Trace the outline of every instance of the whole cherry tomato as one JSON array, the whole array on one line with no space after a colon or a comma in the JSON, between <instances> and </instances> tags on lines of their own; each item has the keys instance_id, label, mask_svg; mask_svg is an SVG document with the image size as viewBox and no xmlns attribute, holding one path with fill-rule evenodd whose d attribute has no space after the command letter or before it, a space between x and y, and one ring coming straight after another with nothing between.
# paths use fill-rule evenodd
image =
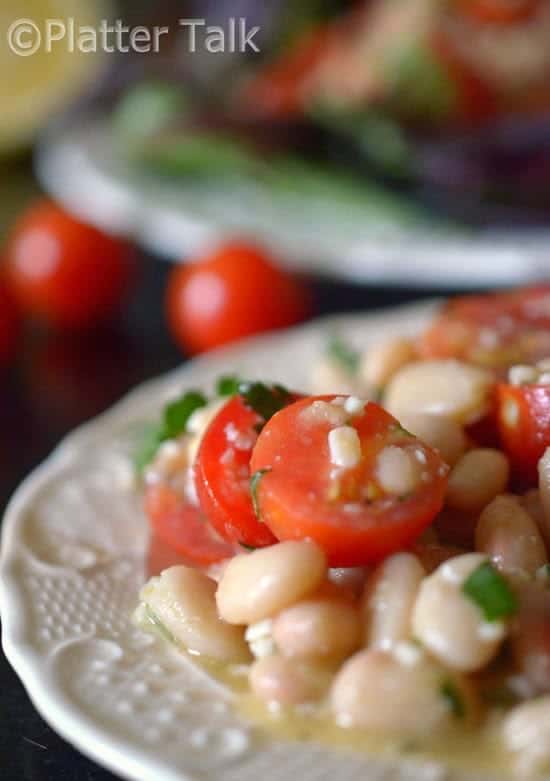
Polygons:
<instances>
[{"instance_id":1,"label":"whole cherry tomato","mask_svg":"<svg viewBox=\"0 0 550 781\"><path fill-rule=\"evenodd\" d=\"M6 264L7 281L16 300L24 312L45 320L54 326L80 328L94 325L111 315L125 293L132 274L133 262L129 248L124 242L106 235L95 228L81 222L50 201L42 200L33 205L16 223L7 243Z\"/></svg>"},{"instance_id":2,"label":"whole cherry tomato","mask_svg":"<svg viewBox=\"0 0 550 781\"><path fill-rule=\"evenodd\" d=\"M179 266L173 271L168 284L166 303L168 323L176 342L185 350L192 353L201 352L258 332L289 326L304 318L308 310L308 297L304 289L286 272L276 267L267 253L250 244L234 241L222 246L211 254L192 263Z\"/></svg>"}]
</instances>

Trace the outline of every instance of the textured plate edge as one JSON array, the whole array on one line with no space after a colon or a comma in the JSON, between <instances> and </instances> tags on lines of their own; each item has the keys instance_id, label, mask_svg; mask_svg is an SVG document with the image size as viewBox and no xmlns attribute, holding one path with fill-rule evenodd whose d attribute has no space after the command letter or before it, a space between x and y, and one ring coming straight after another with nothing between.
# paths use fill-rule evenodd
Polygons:
<instances>
[{"instance_id":1,"label":"textured plate edge","mask_svg":"<svg viewBox=\"0 0 550 781\"><path fill-rule=\"evenodd\" d=\"M52 682L47 673L47 661L33 649L26 639L27 625L21 589L17 579L19 555L16 531L24 517L25 507L35 494L63 467L70 462L78 448L93 431L106 428L139 407L152 395L161 395L162 389L191 377L196 366L215 368L221 362L229 363L249 348L264 346L268 349L279 341L347 327L354 323L379 322L381 328L388 319L428 319L441 303L441 299L429 299L414 303L359 314L327 316L293 328L259 335L194 359L167 373L139 384L107 410L66 435L48 457L26 477L13 494L4 513L0 543L0 614L2 618L2 645L6 658L18 676L34 706L46 722L60 735L83 754L128 781L199 781L200 776L172 768L96 723L66 697Z\"/></svg>"}]
</instances>

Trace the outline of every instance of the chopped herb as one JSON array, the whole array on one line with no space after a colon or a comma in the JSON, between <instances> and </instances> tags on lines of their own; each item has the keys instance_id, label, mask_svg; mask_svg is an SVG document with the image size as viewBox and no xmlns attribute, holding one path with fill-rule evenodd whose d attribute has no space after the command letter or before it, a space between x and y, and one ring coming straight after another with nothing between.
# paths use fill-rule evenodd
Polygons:
<instances>
[{"instance_id":1,"label":"chopped herb","mask_svg":"<svg viewBox=\"0 0 550 781\"><path fill-rule=\"evenodd\" d=\"M355 374L358 369L360 357L358 352L352 348L336 335L333 335L327 345L326 351L327 355L338 363L344 370L350 374Z\"/></svg>"},{"instance_id":2,"label":"chopped herb","mask_svg":"<svg viewBox=\"0 0 550 781\"><path fill-rule=\"evenodd\" d=\"M393 429L394 433L408 436L409 437L414 437L414 435L399 423L397 423Z\"/></svg>"},{"instance_id":3,"label":"chopped herb","mask_svg":"<svg viewBox=\"0 0 550 781\"><path fill-rule=\"evenodd\" d=\"M196 391L189 391L180 398L166 405L164 409L162 420L159 424L150 427L145 430L133 460L136 470L140 473L153 459L160 445L166 440L175 438L184 432L189 419L193 412L207 404L207 398L202 394Z\"/></svg>"},{"instance_id":4,"label":"chopped herb","mask_svg":"<svg viewBox=\"0 0 550 781\"><path fill-rule=\"evenodd\" d=\"M261 520L261 515L257 493L258 486L261 479L265 474L271 471L271 467L268 467L257 470L250 478L250 486L253 508L256 515L259 520Z\"/></svg>"},{"instance_id":5,"label":"chopped herb","mask_svg":"<svg viewBox=\"0 0 550 781\"><path fill-rule=\"evenodd\" d=\"M232 396L239 393L239 388L243 381L235 375L226 375L219 378L216 384L216 394L221 397Z\"/></svg>"},{"instance_id":6,"label":"chopped herb","mask_svg":"<svg viewBox=\"0 0 550 781\"><path fill-rule=\"evenodd\" d=\"M167 628L147 604L145 604L144 609L145 614L148 620L159 634L168 642L180 648L180 645L172 633Z\"/></svg>"},{"instance_id":7,"label":"chopped herb","mask_svg":"<svg viewBox=\"0 0 550 781\"><path fill-rule=\"evenodd\" d=\"M484 562L467 578L462 587L462 591L482 610L486 620L490 622L513 615L517 610L517 599L505 580L489 562Z\"/></svg>"},{"instance_id":8,"label":"chopped herb","mask_svg":"<svg viewBox=\"0 0 550 781\"><path fill-rule=\"evenodd\" d=\"M451 711L456 718L462 719L465 717L466 713L465 705L461 695L453 681L449 680L445 680L441 685L440 691L442 696L446 701Z\"/></svg>"},{"instance_id":9,"label":"chopped herb","mask_svg":"<svg viewBox=\"0 0 550 781\"><path fill-rule=\"evenodd\" d=\"M240 545L240 546L248 551L253 551L257 550L257 547L255 546L249 545L245 543L241 542Z\"/></svg>"},{"instance_id":10,"label":"chopped herb","mask_svg":"<svg viewBox=\"0 0 550 781\"><path fill-rule=\"evenodd\" d=\"M167 439L175 438L185 431L187 423L194 411L207 405L207 398L201 393L194 391L189 391L180 398L170 403L165 407L164 414L164 438Z\"/></svg>"},{"instance_id":11,"label":"chopped herb","mask_svg":"<svg viewBox=\"0 0 550 781\"><path fill-rule=\"evenodd\" d=\"M246 382L239 385L238 391L247 406L251 408L266 422L277 412L287 405L291 398L289 391L281 385L268 386L263 383L259 382L250 383Z\"/></svg>"}]
</instances>

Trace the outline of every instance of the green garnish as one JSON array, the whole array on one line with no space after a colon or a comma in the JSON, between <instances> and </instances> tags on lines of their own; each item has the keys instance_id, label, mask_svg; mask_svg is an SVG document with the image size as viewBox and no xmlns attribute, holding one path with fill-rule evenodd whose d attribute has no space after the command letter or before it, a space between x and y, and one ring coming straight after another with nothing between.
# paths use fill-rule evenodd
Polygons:
<instances>
[{"instance_id":1,"label":"green garnish","mask_svg":"<svg viewBox=\"0 0 550 781\"><path fill-rule=\"evenodd\" d=\"M517 610L517 600L507 582L489 562L484 562L467 578L462 587L462 591L481 609L486 620L490 622L513 615Z\"/></svg>"},{"instance_id":2,"label":"green garnish","mask_svg":"<svg viewBox=\"0 0 550 781\"><path fill-rule=\"evenodd\" d=\"M245 543L242 542L238 544L240 545L240 546L248 551L253 551L257 550L257 547L255 546L249 545Z\"/></svg>"},{"instance_id":3,"label":"green garnish","mask_svg":"<svg viewBox=\"0 0 550 781\"><path fill-rule=\"evenodd\" d=\"M358 352L352 348L336 335L333 335L327 345L326 351L328 356L337 362L344 370L350 374L355 374L358 369L360 357Z\"/></svg>"},{"instance_id":4,"label":"green garnish","mask_svg":"<svg viewBox=\"0 0 550 781\"><path fill-rule=\"evenodd\" d=\"M217 380L216 387L216 394L221 397L232 396L239 393L239 388L242 383L241 379L234 375L226 375L221 377Z\"/></svg>"},{"instance_id":5,"label":"green garnish","mask_svg":"<svg viewBox=\"0 0 550 781\"><path fill-rule=\"evenodd\" d=\"M246 405L252 409L266 422L277 412L289 403L291 396L288 390L280 385L268 386L260 382L248 383L250 382L240 383L238 390Z\"/></svg>"},{"instance_id":6,"label":"green garnish","mask_svg":"<svg viewBox=\"0 0 550 781\"><path fill-rule=\"evenodd\" d=\"M134 464L137 471L141 473L154 457L161 443L169 439L174 439L184 432L189 419L196 410L206 405L208 401L204 395L196 391L189 391L178 399L166 405L160 424L148 428L144 434L141 442L134 456Z\"/></svg>"},{"instance_id":7,"label":"green garnish","mask_svg":"<svg viewBox=\"0 0 550 781\"><path fill-rule=\"evenodd\" d=\"M257 470L250 478L250 487L253 507L256 517L261 520L261 515L257 493L258 486L261 479L265 474L271 471L271 466Z\"/></svg>"},{"instance_id":8,"label":"green garnish","mask_svg":"<svg viewBox=\"0 0 550 781\"><path fill-rule=\"evenodd\" d=\"M442 696L446 701L451 711L455 717L461 719L465 717L466 713L465 705L461 695L453 681L449 680L445 680L441 685L440 692Z\"/></svg>"}]
</instances>

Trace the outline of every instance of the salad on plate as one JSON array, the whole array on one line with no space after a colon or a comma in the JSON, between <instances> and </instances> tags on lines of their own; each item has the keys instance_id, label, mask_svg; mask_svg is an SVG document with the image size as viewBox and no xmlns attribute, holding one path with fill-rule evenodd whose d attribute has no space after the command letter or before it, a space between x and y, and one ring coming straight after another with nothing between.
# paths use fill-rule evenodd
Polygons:
<instances>
[{"instance_id":1,"label":"salad on plate","mask_svg":"<svg viewBox=\"0 0 550 781\"><path fill-rule=\"evenodd\" d=\"M236 707L250 720L283 737L314 740L361 751L434 757L463 768L533 776L550 769L550 429L548 424L550 405L550 286L450 300L420 336L385 339L362 355L335 336L312 368L309 392L234 376L220 377L214 397L192 390L167 404L157 425L147 431L135 457L144 504L154 536L170 548L180 561L152 577L141 590L134 618L140 627L158 635L236 691Z\"/></svg>"}]
</instances>

